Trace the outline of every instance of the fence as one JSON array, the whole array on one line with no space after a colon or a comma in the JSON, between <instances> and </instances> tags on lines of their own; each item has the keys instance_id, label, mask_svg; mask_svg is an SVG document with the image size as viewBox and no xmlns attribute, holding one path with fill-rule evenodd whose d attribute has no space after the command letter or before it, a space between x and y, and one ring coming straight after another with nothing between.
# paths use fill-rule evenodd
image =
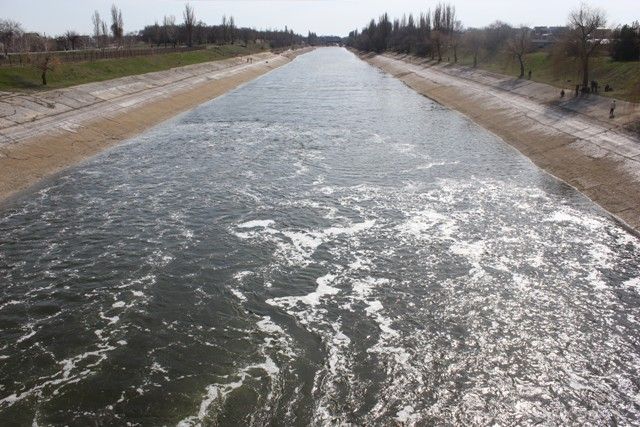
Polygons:
<instances>
[{"instance_id":1,"label":"fence","mask_svg":"<svg viewBox=\"0 0 640 427\"><path fill-rule=\"evenodd\" d=\"M206 49L206 46L198 46L194 47L157 47L149 48L99 49L45 52L10 53L6 56L0 56L0 66L26 66L31 64L40 62L45 56L50 55L57 57L62 62L68 63L94 61L104 59L112 59L161 54L196 51Z\"/></svg>"}]
</instances>

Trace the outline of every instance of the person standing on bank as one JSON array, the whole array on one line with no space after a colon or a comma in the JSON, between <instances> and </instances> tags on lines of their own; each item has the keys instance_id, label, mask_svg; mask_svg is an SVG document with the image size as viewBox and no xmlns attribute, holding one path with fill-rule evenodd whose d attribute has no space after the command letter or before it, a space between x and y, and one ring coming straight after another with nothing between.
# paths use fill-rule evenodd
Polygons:
<instances>
[{"instance_id":1,"label":"person standing on bank","mask_svg":"<svg viewBox=\"0 0 640 427\"><path fill-rule=\"evenodd\" d=\"M610 111L610 118L614 118L615 116L616 102L614 99L611 104Z\"/></svg>"}]
</instances>

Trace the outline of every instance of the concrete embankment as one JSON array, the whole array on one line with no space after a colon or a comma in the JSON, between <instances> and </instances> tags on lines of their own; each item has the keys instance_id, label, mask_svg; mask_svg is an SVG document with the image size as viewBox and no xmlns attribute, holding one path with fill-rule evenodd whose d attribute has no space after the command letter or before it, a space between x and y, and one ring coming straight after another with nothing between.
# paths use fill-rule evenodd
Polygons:
<instances>
[{"instance_id":1,"label":"concrete embankment","mask_svg":"<svg viewBox=\"0 0 640 427\"><path fill-rule=\"evenodd\" d=\"M303 49L276 54L267 52L250 56L200 64L164 71L94 83L42 93L0 93L0 201L42 179L98 153L163 121L223 94L293 60L297 56L309 50Z\"/></svg>"},{"instance_id":2,"label":"concrete embankment","mask_svg":"<svg viewBox=\"0 0 640 427\"><path fill-rule=\"evenodd\" d=\"M611 100L594 95L575 97L570 91L562 101L557 88L541 84L461 67L449 67L410 57L393 55L361 55L362 59L393 75L418 92L446 106L459 111L502 138L532 160L535 164L576 188L636 231L640 231L640 142L637 137L624 131L624 126L640 118L639 105L618 101L616 119L609 119L609 107Z\"/></svg>"}]
</instances>

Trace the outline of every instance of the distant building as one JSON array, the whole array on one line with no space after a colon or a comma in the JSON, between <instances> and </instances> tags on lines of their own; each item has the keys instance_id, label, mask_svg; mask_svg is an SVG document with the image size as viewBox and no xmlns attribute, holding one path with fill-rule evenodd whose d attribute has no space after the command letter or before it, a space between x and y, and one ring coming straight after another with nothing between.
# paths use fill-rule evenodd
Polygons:
<instances>
[{"instance_id":1,"label":"distant building","mask_svg":"<svg viewBox=\"0 0 640 427\"><path fill-rule=\"evenodd\" d=\"M550 46L557 42L565 33L569 31L569 27L565 26L538 26L533 28L532 35L532 43L534 47L539 48L545 48Z\"/></svg>"}]
</instances>

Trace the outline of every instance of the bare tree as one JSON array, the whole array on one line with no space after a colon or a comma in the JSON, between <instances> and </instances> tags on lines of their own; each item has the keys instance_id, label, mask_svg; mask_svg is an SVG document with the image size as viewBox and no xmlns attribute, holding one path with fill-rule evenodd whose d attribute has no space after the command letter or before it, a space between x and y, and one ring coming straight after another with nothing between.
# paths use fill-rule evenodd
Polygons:
<instances>
[{"instance_id":1,"label":"bare tree","mask_svg":"<svg viewBox=\"0 0 640 427\"><path fill-rule=\"evenodd\" d=\"M183 13L184 21L185 28L187 37L187 44L189 47L193 46L193 36L195 23L196 21L194 9L188 2L185 6L185 9Z\"/></svg>"},{"instance_id":2,"label":"bare tree","mask_svg":"<svg viewBox=\"0 0 640 427\"><path fill-rule=\"evenodd\" d=\"M465 48L468 52L472 54L473 58L473 68L477 67L478 61L478 57L481 51L484 46L485 40L485 31L478 29L469 29L464 33L463 40L463 44Z\"/></svg>"},{"instance_id":3,"label":"bare tree","mask_svg":"<svg viewBox=\"0 0 640 427\"><path fill-rule=\"evenodd\" d=\"M227 42L228 37L227 32L228 34L227 25L227 19L226 15L223 15L222 20L221 26L222 28L222 35L223 43L226 44Z\"/></svg>"},{"instance_id":4,"label":"bare tree","mask_svg":"<svg viewBox=\"0 0 640 427\"><path fill-rule=\"evenodd\" d=\"M42 84L46 86L47 84L47 72L54 71L60 63L58 58L49 54L46 54L43 59L36 63L36 67L41 73Z\"/></svg>"},{"instance_id":5,"label":"bare tree","mask_svg":"<svg viewBox=\"0 0 640 427\"><path fill-rule=\"evenodd\" d=\"M173 44L175 48L175 39L176 32L175 23L175 18L172 14L171 16L164 16L163 21L163 32L165 48L167 45L167 43Z\"/></svg>"},{"instance_id":6,"label":"bare tree","mask_svg":"<svg viewBox=\"0 0 640 427\"><path fill-rule=\"evenodd\" d=\"M433 13L433 29L431 33L431 40L435 48L435 54L437 54L438 62L442 62L442 47L445 35L445 30L443 22L443 4L438 4L435 9Z\"/></svg>"},{"instance_id":7,"label":"bare tree","mask_svg":"<svg viewBox=\"0 0 640 427\"><path fill-rule=\"evenodd\" d=\"M96 10L92 16L93 30L93 34L96 44L100 44L101 31L102 21L101 17L98 11Z\"/></svg>"},{"instance_id":8,"label":"bare tree","mask_svg":"<svg viewBox=\"0 0 640 427\"><path fill-rule=\"evenodd\" d=\"M506 46L506 50L518 60L520 68L520 73L519 78L523 78L525 74L524 56L531 51L531 30L525 26L521 26L513 31L511 35L507 40Z\"/></svg>"},{"instance_id":9,"label":"bare tree","mask_svg":"<svg viewBox=\"0 0 640 427\"><path fill-rule=\"evenodd\" d=\"M70 30L68 30L65 34L65 36L69 43L71 48L71 50L76 50L76 46L79 39L80 39L80 35L74 31Z\"/></svg>"},{"instance_id":10,"label":"bare tree","mask_svg":"<svg viewBox=\"0 0 640 427\"><path fill-rule=\"evenodd\" d=\"M454 57L454 63L457 63L458 59L458 49L462 40L463 28L461 21L455 21L450 35L450 44L453 51Z\"/></svg>"},{"instance_id":11,"label":"bare tree","mask_svg":"<svg viewBox=\"0 0 640 427\"><path fill-rule=\"evenodd\" d=\"M156 20L153 27L152 41L151 39L151 41L159 47L162 40L162 31L160 26Z\"/></svg>"},{"instance_id":12,"label":"bare tree","mask_svg":"<svg viewBox=\"0 0 640 427\"><path fill-rule=\"evenodd\" d=\"M435 8L432 21L433 29L431 33L432 42L435 47L438 59L438 63L442 61L442 53L443 47L446 47L454 31L454 27L456 22L455 16L456 14L455 9L456 8L448 4L439 3Z\"/></svg>"},{"instance_id":13,"label":"bare tree","mask_svg":"<svg viewBox=\"0 0 640 427\"><path fill-rule=\"evenodd\" d=\"M597 30L605 26L607 21L605 12L602 9L592 8L585 4L582 4L579 9L572 11L569 16L569 26L571 30L568 34L569 41L576 50L582 64L582 83L584 88L587 88L589 84L589 61L591 57L602 44L602 40L596 37Z\"/></svg>"},{"instance_id":14,"label":"bare tree","mask_svg":"<svg viewBox=\"0 0 640 427\"><path fill-rule=\"evenodd\" d=\"M419 19L418 34L418 46L417 50L418 54L426 55L427 53L431 53L433 60L433 49L431 49L431 35L432 31L431 24L431 12L429 9L426 14L421 14Z\"/></svg>"},{"instance_id":15,"label":"bare tree","mask_svg":"<svg viewBox=\"0 0 640 427\"><path fill-rule=\"evenodd\" d=\"M233 16L230 16L228 20L230 42L232 45L235 41L236 31L235 25L235 21Z\"/></svg>"},{"instance_id":16,"label":"bare tree","mask_svg":"<svg viewBox=\"0 0 640 427\"><path fill-rule=\"evenodd\" d=\"M498 20L489 25L485 30L485 47L488 55L495 55L501 51L507 40L512 33L512 27L506 23Z\"/></svg>"},{"instance_id":17,"label":"bare tree","mask_svg":"<svg viewBox=\"0 0 640 427\"><path fill-rule=\"evenodd\" d=\"M23 36L24 32L21 26L18 22L10 20L0 19L0 42L2 43L5 56L11 51L15 50L15 48L18 43L19 39Z\"/></svg>"},{"instance_id":18,"label":"bare tree","mask_svg":"<svg viewBox=\"0 0 640 427\"><path fill-rule=\"evenodd\" d=\"M107 24L104 20L101 23L101 37L100 35L101 41L101 48L106 48L109 42L109 33Z\"/></svg>"},{"instance_id":19,"label":"bare tree","mask_svg":"<svg viewBox=\"0 0 640 427\"><path fill-rule=\"evenodd\" d=\"M112 22L111 27L112 34L117 44L121 44L124 34L124 26L123 22L122 11L117 8L114 3L111 8L111 18Z\"/></svg>"}]
</instances>

